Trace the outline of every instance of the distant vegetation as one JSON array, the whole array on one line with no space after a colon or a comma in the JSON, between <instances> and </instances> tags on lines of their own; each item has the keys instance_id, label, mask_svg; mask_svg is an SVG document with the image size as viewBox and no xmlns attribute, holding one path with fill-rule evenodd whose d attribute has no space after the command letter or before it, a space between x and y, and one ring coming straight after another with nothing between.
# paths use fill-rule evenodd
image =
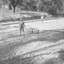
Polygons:
<instances>
[{"instance_id":1,"label":"distant vegetation","mask_svg":"<svg viewBox=\"0 0 64 64\"><path fill-rule=\"evenodd\" d=\"M50 14L55 15L59 14L63 14L64 8L64 0L0 0L2 3L3 4L4 3L8 4L10 10L11 8L15 14L15 10L17 6L18 7L22 8L22 6L25 10L38 11L44 11L49 13Z\"/></svg>"}]
</instances>

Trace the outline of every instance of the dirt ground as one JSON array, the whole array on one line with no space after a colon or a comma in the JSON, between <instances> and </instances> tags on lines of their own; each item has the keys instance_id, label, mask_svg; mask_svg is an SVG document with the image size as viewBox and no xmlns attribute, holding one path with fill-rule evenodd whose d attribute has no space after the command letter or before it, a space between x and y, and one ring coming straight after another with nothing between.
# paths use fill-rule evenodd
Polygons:
<instances>
[{"instance_id":1,"label":"dirt ground","mask_svg":"<svg viewBox=\"0 0 64 64\"><path fill-rule=\"evenodd\" d=\"M15 22L14 24L8 23L0 23L0 64L64 64L64 28L63 30L64 26L64 18L59 18L61 19L48 20L41 22L43 21L35 22L30 22L29 20L29 23L25 23L26 28L25 33L27 35L23 36L24 35L20 36L19 37L20 32L19 34L19 22L17 23ZM29 28L35 28L36 30L34 30L34 33L31 33L31 29ZM38 35L37 30L39 30L40 32ZM37 21L39 20L34 20Z\"/></svg>"}]
</instances>

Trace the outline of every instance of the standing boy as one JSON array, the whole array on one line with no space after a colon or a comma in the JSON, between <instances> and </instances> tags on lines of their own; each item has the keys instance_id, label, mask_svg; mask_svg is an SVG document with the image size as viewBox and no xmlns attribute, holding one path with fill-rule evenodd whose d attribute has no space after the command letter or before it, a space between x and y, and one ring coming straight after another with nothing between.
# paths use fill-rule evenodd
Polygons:
<instances>
[{"instance_id":1,"label":"standing boy","mask_svg":"<svg viewBox=\"0 0 64 64\"><path fill-rule=\"evenodd\" d=\"M23 21L23 17L21 17L20 20L20 25L19 23L20 27L20 37L22 32L24 33L24 32L25 25ZM26 34L24 34L24 35L25 35Z\"/></svg>"}]
</instances>

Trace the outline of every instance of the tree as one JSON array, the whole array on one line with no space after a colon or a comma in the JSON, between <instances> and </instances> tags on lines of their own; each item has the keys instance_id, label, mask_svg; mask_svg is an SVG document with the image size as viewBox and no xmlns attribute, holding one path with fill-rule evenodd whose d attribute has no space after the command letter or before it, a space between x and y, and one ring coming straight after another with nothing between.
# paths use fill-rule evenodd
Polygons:
<instances>
[{"instance_id":1,"label":"tree","mask_svg":"<svg viewBox=\"0 0 64 64\"><path fill-rule=\"evenodd\" d=\"M21 5L22 4L22 0L7 0L7 2L9 6L9 8L13 10L14 14L15 12L16 6Z\"/></svg>"},{"instance_id":2,"label":"tree","mask_svg":"<svg viewBox=\"0 0 64 64\"><path fill-rule=\"evenodd\" d=\"M5 1L8 3L9 7L9 8L13 10L14 13L16 8L19 4L20 5L26 9L28 10L39 11L45 11L51 13L53 13L54 10L54 14L58 12L56 11L59 10L59 12L62 8L63 7L64 9L63 5L64 7L64 0L2 0Z\"/></svg>"},{"instance_id":3,"label":"tree","mask_svg":"<svg viewBox=\"0 0 64 64\"><path fill-rule=\"evenodd\" d=\"M52 0L57 7L57 9L61 10L60 9L62 8L63 2L62 0Z\"/></svg>"},{"instance_id":4,"label":"tree","mask_svg":"<svg viewBox=\"0 0 64 64\"><path fill-rule=\"evenodd\" d=\"M36 10L36 5L35 0L23 0L23 5L26 9L30 10L34 10L32 11Z\"/></svg>"},{"instance_id":5,"label":"tree","mask_svg":"<svg viewBox=\"0 0 64 64\"><path fill-rule=\"evenodd\" d=\"M37 11L41 11L43 8L43 2L40 0L36 0L36 7Z\"/></svg>"},{"instance_id":6,"label":"tree","mask_svg":"<svg viewBox=\"0 0 64 64\"><path fill-rule=\"evenodd\" d=\"M44 10L49 13L53 15L57 14L55 15L57 15L59 11L60 12L62 9L62 4L63 6L62 1L63 0L42 0L44 3Z\"/></svg>"}]
</instances>

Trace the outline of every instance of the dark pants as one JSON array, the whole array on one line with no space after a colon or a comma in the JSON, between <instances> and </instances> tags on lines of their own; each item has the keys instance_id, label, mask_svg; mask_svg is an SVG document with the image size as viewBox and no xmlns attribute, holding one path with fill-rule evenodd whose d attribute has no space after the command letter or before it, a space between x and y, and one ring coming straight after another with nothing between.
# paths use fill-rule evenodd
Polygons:
<instances>
[{"instance_id":1,"label":"dark pants","mask_svg":"<svg viewBox=\"0 0 64 64\"><path fill-rule=\"evenodd\" d=\"M22 28L20 28L20 37L23 32L24 34L24 27Z\"/></svg>"}]
</instances>

